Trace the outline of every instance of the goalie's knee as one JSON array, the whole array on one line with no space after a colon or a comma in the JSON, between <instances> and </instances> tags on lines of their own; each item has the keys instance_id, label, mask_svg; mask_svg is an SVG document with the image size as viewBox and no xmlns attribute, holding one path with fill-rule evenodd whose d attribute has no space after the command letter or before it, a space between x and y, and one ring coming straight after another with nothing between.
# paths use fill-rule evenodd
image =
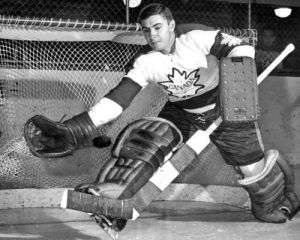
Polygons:
<instances>
[{"instance_id":1,"label":"goalie's knee","mask_svg":"<svg viewBox=\"0 0 300 240\"><path fill-rule=\"evenodd\" d=\"M262 171L257 175L239 180L239 183L248 191L251 201L251 208L252 212L257 219L267 222L280 223L284 222L288 219L291 219L297 212L299 210L300 202L294 190L294 175L293 171L287 162L282 158L277 150L268 150L265 155L265 165Z\"/></svg>"}]
</instances>

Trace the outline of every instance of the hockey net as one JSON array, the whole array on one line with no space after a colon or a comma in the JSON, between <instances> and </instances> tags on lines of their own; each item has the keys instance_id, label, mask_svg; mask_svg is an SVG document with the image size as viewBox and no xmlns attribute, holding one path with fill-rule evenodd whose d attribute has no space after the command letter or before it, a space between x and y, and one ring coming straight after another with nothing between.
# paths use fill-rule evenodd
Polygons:
<instances>
[{"instance_id":1,"label":"hockey net","mask_svg":"<svg viewBox=\"0 0 300 240\"><path fill-rule=\"evenodd\" d=\"M0 17L0 112L0 189L25 188L73 187L81 183L94 181L102 165L110 156L111 147L103 149L91 148L77 151L74 155L59 159L42 159L35 157L29 152L23 137L23 126L28 119L36 114L40 114L57 121L69 118L83 111L87 110L96 103L112 88L118 84L124 73L124 67L127 62L145 43L137 24L126 25L117 23L89 22L75 22L59 20L10 18ZM231 177L232 169L225 165L214 145L210 145L205 150L177 180L188 182L201 174L204 184L234 185L236 180ZM100 129L114 141L121 129L134 119L145 116L156 116L167 99L156 86L149 85L134 100L133 104L116 120ZM255 30L232 30L227 31L255 43L256 35Z\"/></svg>"}]
</instances>

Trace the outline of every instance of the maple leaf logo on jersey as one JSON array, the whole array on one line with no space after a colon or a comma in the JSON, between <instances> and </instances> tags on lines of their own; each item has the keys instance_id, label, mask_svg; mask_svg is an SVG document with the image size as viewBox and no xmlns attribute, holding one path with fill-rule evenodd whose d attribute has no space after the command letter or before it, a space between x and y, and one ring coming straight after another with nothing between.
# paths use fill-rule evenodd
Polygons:
<instances>
[{"instance_id":1,"label":"maple leaf logo on jersey","mask_svg":"<svg viewBox=\"0 0 300 240\"><path fill-rule=\"evenodd\" d=\"M224 45L228 45L229 47L231 46L240 45L242 41L242 40L238 38L225 33L222 33L222 37L221 44Z\"/></svg>"},{"instance_id":2,"label":"maple leaf logo on jersey","mask_svg":"<svg viewBox=\"0 0 300 240\"><path fill-rule=\"evenodd\" d=\"M188 75L186 71L180 72L181 71L175 68L172 68L172 74L168 74L168 81L159 82L167 92L169 96L173 96L179 98L187 98L191 96L194 96L200 89L205 88L203 84L198 83L199 77L200 79L199 69L192 71Z\"/></svg>"}]
</instances>

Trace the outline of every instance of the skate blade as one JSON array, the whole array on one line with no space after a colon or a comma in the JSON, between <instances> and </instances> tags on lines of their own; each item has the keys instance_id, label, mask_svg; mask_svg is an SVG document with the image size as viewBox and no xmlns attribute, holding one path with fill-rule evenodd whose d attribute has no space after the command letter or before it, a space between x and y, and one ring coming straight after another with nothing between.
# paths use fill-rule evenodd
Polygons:
<instances>
[{"instance_id":1,"label":"skate blade","mask_svg":"<svg viewBox=\"0 0 300 240\"><path fill-rule=\"evenodd\" d=\"M118 232L112 229L113 228L107 228L109 229L104 229L109 237L113 240L117 240L118 238Z\"/></svg>"},{"instance_id":2,"label":"skate blade","mask_svg":"<svg viewBox=\"0 0 300 240\"><path fill-rule=\"evenodd\" d=\"M98 224L106 233L112 240L117 240L118 238L118 232L113 229L109 226L105 224L101 223L103 224Z\"/></svg>"},{"instance_id":3,"label":"skate blade","mask_svg":"<svg viewBox=\"0 0 300 240\"><path fill-rule=\"evenodd\" d=\"M92 217L95 221L106 233L112 240L117 240L118 238L118 234L119 232L115 230L111 227L112 225L110 221L104 216L94 216L96 215L89 213L90 217Z\"/></svg>"}]
</instances>

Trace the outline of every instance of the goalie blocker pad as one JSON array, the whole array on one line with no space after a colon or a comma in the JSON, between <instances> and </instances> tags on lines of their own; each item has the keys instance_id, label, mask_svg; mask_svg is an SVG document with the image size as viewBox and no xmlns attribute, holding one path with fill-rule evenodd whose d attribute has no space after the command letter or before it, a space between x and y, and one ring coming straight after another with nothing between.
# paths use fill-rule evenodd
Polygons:
<instances>
[{"instance_id":1,"label":"goalie blocker pad","mask_svg":"<svg viewBox=\"0 0 300 240\"><path fill-rule=\"evenodd\" d=\"M234 57L232 58L225 58L221 59L220 64L220 98L221 112L222 118L224 122L241 122L254 121L259 118L258 91L257 82L257 75L256 68L254 60L248 57Z\"/></svg>"}]
</instances>

